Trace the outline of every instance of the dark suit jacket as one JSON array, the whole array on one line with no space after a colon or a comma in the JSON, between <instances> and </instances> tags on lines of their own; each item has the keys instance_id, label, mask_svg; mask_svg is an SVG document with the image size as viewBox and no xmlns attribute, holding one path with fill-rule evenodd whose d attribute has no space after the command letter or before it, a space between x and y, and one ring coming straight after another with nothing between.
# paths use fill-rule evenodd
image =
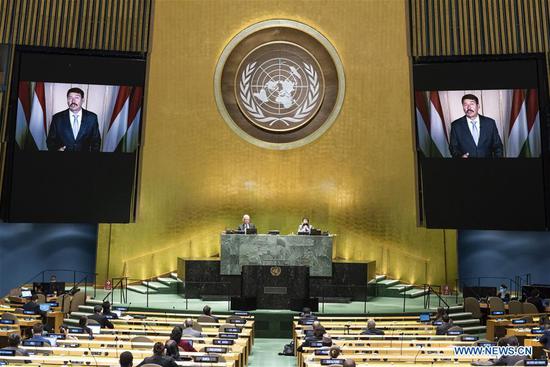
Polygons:
<instances>
[{"instance_id":1,"label":"dark suit jacket","mask_svg":"<svg viewBox=\"0 0 550 367\"><path fill-rule=\"evenodd\" d=\"M107 328L112 329L115 327L114 326L109 320L107 317L101 314L93 314L88 317L88 319L89 319L97 321L100 325L101 328Z\"/></svg>"},{"instance_id":2,"label":"dark suit jacket","mask_svg":"<svg viewBox=\"0 0 550 367\"><path fill-rule=\"evenodd\" d=\"M138 363L138 367L143 365L146 364L156 364L163 367L178 367L178 365L172 357L164 356L151 356L153 357L148 357L143 360L139 365Z\"/></svg>"},{"instance_id":3,"label":"dark suit jacket","mask_svg":"<svg viewBox=\"0 0 550 367\"><path fill-rule=\"evenodd\" d=\"M374 329L366 329L361 332L361 335L385 335L384 331L380 329L372 328Z\"/></svg>"},{"instance_id":4,"label":"dark suit jacket","mask_svg":"<svg viewBox=\"0 0 550 367\"><path fill-rule=\"evenodd\" d=\"M244 223L243 223L239 225L238 230L244 231ZM254 229L256 228L254 224L253 223L249 223L249 229Z\"/></svg>"},{"instance_id":5,"label":"dark suit jacket","mask_svg":"<svg viewBox=\"0 0 550 367\"><path fill-rule=\"evenodd\" d=\"M465 116L462 117L452 122L451 127L450 142L449 146L452 157L459 158L468 152L470 158L499 158L503 157L503 145L501 140L494 120L485 116L479 115L479 125L480 133L477 147L471 133Z\"/></svg>"},{"instance_id":6,"label":"dark suit jacket","mask_svg":"<svg viewBox=\"0 0 550 367\"><path fill-rule=\"evenodd\" d=\"M35 314L39 314L40 312L40 308L39 304L33 301L32 301L25 303L22 307L24 311L31 311L35 313Z\"/></svg>"},{"instance_id":7,"label":"dark suit jacket","mask_svg":"<svg viewBox=\"0 0 550 367\"><path fill-rule=\"evenodd\" d=\"M75 151L96 152L100 151L101 139L99 131L97 115L95 113L82 109L82 118L79 131L75 141L72 129L72 121L70 117L70 111L67 109L53 115L47 138L48 151L55 151L64 146L66 147L65 151Z\"/></svg>"}]
</instances>

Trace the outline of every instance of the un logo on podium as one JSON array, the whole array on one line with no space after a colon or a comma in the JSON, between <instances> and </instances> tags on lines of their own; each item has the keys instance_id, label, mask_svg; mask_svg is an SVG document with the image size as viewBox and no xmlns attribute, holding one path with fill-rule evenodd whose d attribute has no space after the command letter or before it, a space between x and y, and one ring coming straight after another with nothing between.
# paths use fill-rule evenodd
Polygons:
<instances>
[{"instance_id":1,"label":"un logo on podium","mask_svg":"<svg viewBox=\"0 0 550 367\"><path fill-rule=\"evenodd\" d=\"M215 93L217 106L225 121L239 136L256 145L273 149L289 149L307 144L320 136L329 128L336 118L343 102L345 84L343 70L338 54L328 40L317 31L304 24L287 20L271 20L256 24L240 32L225 48L218 62L215 78Z\"/></svg>"},{"instance_id":2,"label":"un logo on podium","mask_svg":"<svg viewBox=\"0 0 550 367\"><path fill-rule=\"evenodd\" d=\"M281 267L277 266L274 266L270 268L270 274L275 277L276 277L280 276L282 271Z\"/></svg>"}]
</instances>

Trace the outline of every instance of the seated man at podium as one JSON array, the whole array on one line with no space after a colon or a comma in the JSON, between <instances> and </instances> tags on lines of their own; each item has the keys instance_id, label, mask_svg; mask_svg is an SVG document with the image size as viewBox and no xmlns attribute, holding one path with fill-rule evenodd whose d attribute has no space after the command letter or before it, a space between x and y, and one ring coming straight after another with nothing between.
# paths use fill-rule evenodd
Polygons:
<instances>
[{"instance_id":1,"label":"seated man at podium","mask_svg":"<svg viewBox=\"0 0 550 367\"><path fill-rule=\"evenodd\" d=\"M248 214L244 214L242 220L242 224L239 225L238 230L241 231L248 232L246 231L252 230L256 231L256 227L255 226L250 220L250 216Z\"/></svg>"},{"instance_id":2,"label":"seated man at podium","mask_svg":"<svg viewBox=\"0 0 550 367\"><path fill-rule=\"evenodd\" d=\"M299 225L298 229L298 233L305 233L310 234L311 232L311 228L312 228L307 217L305 217L302 219L302 223Z\"/></svg>"}]
</instances>

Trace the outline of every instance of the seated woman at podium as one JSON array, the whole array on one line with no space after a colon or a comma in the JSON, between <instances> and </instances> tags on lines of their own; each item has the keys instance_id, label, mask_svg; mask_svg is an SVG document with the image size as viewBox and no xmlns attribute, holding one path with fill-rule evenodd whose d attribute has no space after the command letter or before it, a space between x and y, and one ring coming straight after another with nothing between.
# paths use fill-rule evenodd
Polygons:
<instances>
[{"instance_id":1,"label":"seated woman at podium","mask_svg":"<svg viewBox=\"0 0 550 367\"><path fill-rule=\"evenodd\" d=\"M298 229L298 233L307 233L307 234L311 233L311 229L312 227L309 222L309 218L305 217L302 219L302 223L299 225Z\"/></svg>"}]
</instances>

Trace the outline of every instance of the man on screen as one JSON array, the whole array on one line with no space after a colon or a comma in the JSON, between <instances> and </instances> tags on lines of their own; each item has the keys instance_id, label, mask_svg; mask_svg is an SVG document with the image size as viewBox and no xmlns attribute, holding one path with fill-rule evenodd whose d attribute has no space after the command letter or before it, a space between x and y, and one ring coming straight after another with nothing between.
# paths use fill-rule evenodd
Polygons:
<instances>
[{"instance_id":1,"label":"man on screen","mask_svg":"<svg viewBox=\"0 0 550 367\"><path fill-rule=\"evenodd\" d=\"M483 116L478 114L479 108L479 101L476 95L471 94L467 94L462 97L462 104L465 115L451 123L451 130L449 147L452 157L459 158L499 158L503 157L503 145L498 132L495 121L489 117Z\"/></svg>"},{"instance_id":2,"label":"man on screen","mask_svg":"<svg viewBox=\"0 0 550 367\"><path fill-rule=\"evenodd\" d=\"M57 113L53 116L47 138L48 151L98 152L100 150L101 140L98 123L98 119L96 114L82 108L82 104L84 100L84 91L79 88L70 88L67 93L67 99L68 109Z\"/></svg>"}]
</instances>

